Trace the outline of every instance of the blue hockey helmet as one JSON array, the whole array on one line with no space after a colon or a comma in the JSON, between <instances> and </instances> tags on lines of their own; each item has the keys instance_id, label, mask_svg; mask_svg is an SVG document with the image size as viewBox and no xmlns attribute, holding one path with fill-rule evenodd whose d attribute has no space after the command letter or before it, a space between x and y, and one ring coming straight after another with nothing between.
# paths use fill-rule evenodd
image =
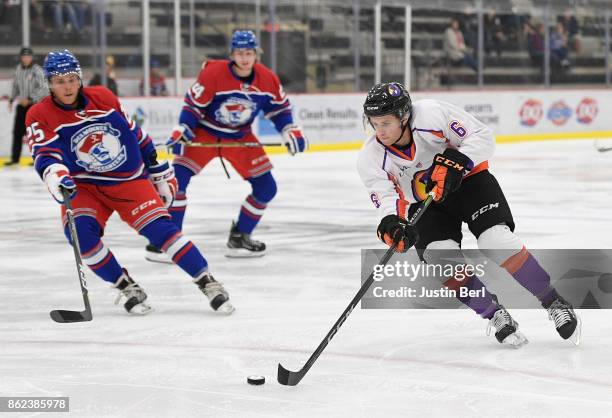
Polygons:
<instances>
[{"instance_id":1,"label":"blue hockey helmet","mask_svg":"<svg viewBox=\"0 0 612 418\"><path fill-rule=\"evenodd\" d=\"M231 51L238 49L256 49L259 47L256 36L252 31L248 30L238 30L233 33L231 44Z\"/></svg>"},{"instance_id":2,"label":"blue hockey helmet","mask_svg":"<svg viewBox=\"0 0 612 418\"><path fill-rule=\"evenodd\" d=\"M63 50L57 50L49 52L46 57L43 66L44 73L46 78L49 79L53 76L61 76L69 74L75 74L82 80L82 71L78 59L67 49Z\"/></svg>"}]
</instances>

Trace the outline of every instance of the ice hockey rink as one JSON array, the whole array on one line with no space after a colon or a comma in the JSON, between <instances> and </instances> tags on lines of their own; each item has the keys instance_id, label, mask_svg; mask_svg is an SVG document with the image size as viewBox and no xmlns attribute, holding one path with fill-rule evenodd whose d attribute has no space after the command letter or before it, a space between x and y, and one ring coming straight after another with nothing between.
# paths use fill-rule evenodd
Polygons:
<instances>
[{"instance_id":1,"label":"ice hockey rink","mask_svg":"<svg viewBox=\"0 0 612 418\"><path fill-rule=\"evenodd\" d=\"M510 310L531 343L516 351L485 335L487 322L467 310L355 310L300 384L289 388L276 383L277 362L294 371L302 366L360 286L360 249L383 247L374 236L378 218L355 170L357 151L272 156L280 191L253 236L267 243L269 253L262 259L228 260L223 256L230 224L249 188L234 172L228 181L217 160L191 182L185 232L203 250L217 279L226 285L237 311L229 318L212 312L203 296L178 267L149 263L143 259L145 240L113 216L107 227L105 242L146 290L155 312L145 317L132 317L113 302L117 292L87 270L94 320L86 323L58 324L49 319L50 309L83 309L73 255L63 236L57 206L32 168L0 169L0 257L0 396L69 396L71 416L88 417L162 416L167 417L404 417L408 416L601 417L612 415L612 313L608 310L582 310L583 342L578 348L559 338L544 310ZM598 153L590 140L499 144L491 165L512 207L518 234L529 248L611 248L612 153ZM255 374L266 376L265 386L249 386L246 377ZM466 230L465 248L475 248L475 241Z\"/></svg>"}]
</instances>

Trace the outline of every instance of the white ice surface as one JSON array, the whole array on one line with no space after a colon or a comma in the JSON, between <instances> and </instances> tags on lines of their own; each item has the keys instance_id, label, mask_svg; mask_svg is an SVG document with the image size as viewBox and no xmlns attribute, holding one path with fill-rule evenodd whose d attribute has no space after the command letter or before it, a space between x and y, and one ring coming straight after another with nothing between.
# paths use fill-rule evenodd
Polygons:
<instances>
[{"instance_id":1,"label":"white ice surface","mask_svg":"<svg viewBox=\"0 0 612 418\"><path fill-rule=\"evenodd\" d=\"M185 232L203 251L215 276L227 286L237 310L230 318L214 314L190 280L178 267L148 263L143 257L144 240L113 216L106 229L105 242L148 293L155 312L145 317L131 317L112 303L116 292L87 270L94 317L92 323L56 324L48 317L50 309L82 309L72 252L64 239L58 216L59 208L30 168L0 170L0 396L70 396L71 416L278 417L501 416L599 416L612 416L612 313L605 310L582 311L584 344L577 348L560 339L543 310L512 310L531 343L518 351L506 348L484 334L486 322L467 310L355 310L303 381L296 387L283 387L276 382L277 363L299 370L360 286L360 248L382 248L374 234L378 219L355 171L356 151L273 156L279 192L253 236L266 242L270 251L263 259L229 260L223 257L229 226L249 188L234 172L231 182L225 179L217 160L191 182ZM519 235L530 248L611 248L612 153L597 153L589 140L500 145L491 165L512 207ZM263 374L268 382L263 386L247 386L247 375ZM475 241L466 230L464 246L473 249Z\"/></svg>"}]
</instances>

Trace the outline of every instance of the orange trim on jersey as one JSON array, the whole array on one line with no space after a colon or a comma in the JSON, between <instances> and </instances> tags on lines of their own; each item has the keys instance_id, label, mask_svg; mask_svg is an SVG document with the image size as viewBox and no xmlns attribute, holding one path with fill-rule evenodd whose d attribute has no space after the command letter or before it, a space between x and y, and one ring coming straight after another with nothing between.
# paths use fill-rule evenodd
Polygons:
<instances>
[{"instance_id":1,"label":"orange trim on jersey","mask_svg":"<svg viewBox=\"0 0 612 418\"><path fill-rule=\"evenodd\" d=\"M406 200L402 198L403 199L398 199L396 202L396 208L398 216L403 219L406 219L407 209L411 203Z\"/></svg>"},{"instance_id":2,"label":"orange trim on jersey","mask_svg":"<svg viewBox=\"0 0 612 418\"><path fill-rule=\"evenodd\" d=\"M400 186L399 183L395 177L389 173L387 173L388 178L393 184L395 190L399 197L396 201L396 209L397 215L403 219L407 218L406 217L407 209L410 203L407 199L406 201L403 191Z\"/></svg>"},{"instance_id":3,"label":"orange trim on jersey","mask_svg":"<svg viewBox=\"0 0 612 418\"><path fill-rule=\"evenodd\" d=\"M487 160L484 161L473 168L466 177L466 178L473 175L486 170L489 168L489 165Z\"/></svg>"},{"instance_id":4,"label":"orange trim on jersey","mask_svg":"<svg viewBox=\"0 0 612 418\"><path fill-rule=\"evenodd\" d=\"M448 143L449 142L448 138L445 137L443 131L439 130L413 128L412 130L413 134L415 131L418 132L422 132L429 133L441 139L445 139L443 140Z\"/></svg>"},{"instance_id":5,"label":"orange trim on jersey","mask_svg":"<svg viewBox=\"0 0 612 418\"><path fill-rule=\"evenodd\" d=\"M529 257L529 253L527 249L523 246L520 252L512 256L502 263L501 267L505 268L510 274L516 273L525 263Z\"/></svg>"},{"instance_id":6,"label":"orange trim on jersey","mask_svg":"<svg viewBox=\"0 0 612 418\"><path fill-rule=\"evenodd\" d=\"M384 144L376 138L379 144L380 144L388 151L392 154L400 158L411 161L413 160L416 153L416 145L414 139L409 149L409 155L392 145L388 146Z\"/></svg>"}]
</instances>

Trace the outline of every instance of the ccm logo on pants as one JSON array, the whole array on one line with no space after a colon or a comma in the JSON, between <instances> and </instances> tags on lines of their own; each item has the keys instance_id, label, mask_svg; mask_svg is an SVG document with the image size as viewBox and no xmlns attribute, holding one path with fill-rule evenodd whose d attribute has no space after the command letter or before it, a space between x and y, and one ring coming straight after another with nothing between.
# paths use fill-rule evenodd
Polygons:
<instances>
[{"instance_id":1,"label":"ccm logo on pants","mask_svg":"<svg viewBox=\"0 0 612 418\"><path fill-rule=\"evenodd\" d=\"M475 212L473 213L471 217L472 221L476 219L479 215L484 213L492 209L500 207L499 206L499 202L497 202L495 203L486 205L481 208Z\"/></svg>"},{"instance_id":2,"label":"ccm logo on pants","mask_svg":"<svg viewBox=\"0 0 612 418\"><path fill-rule=\"evenodd\" d=\"M131 211L131 215L135 215L140 211L152 205L156 204L156 200L153 199L143 203Z\"/></svg>"}]
</instances>

